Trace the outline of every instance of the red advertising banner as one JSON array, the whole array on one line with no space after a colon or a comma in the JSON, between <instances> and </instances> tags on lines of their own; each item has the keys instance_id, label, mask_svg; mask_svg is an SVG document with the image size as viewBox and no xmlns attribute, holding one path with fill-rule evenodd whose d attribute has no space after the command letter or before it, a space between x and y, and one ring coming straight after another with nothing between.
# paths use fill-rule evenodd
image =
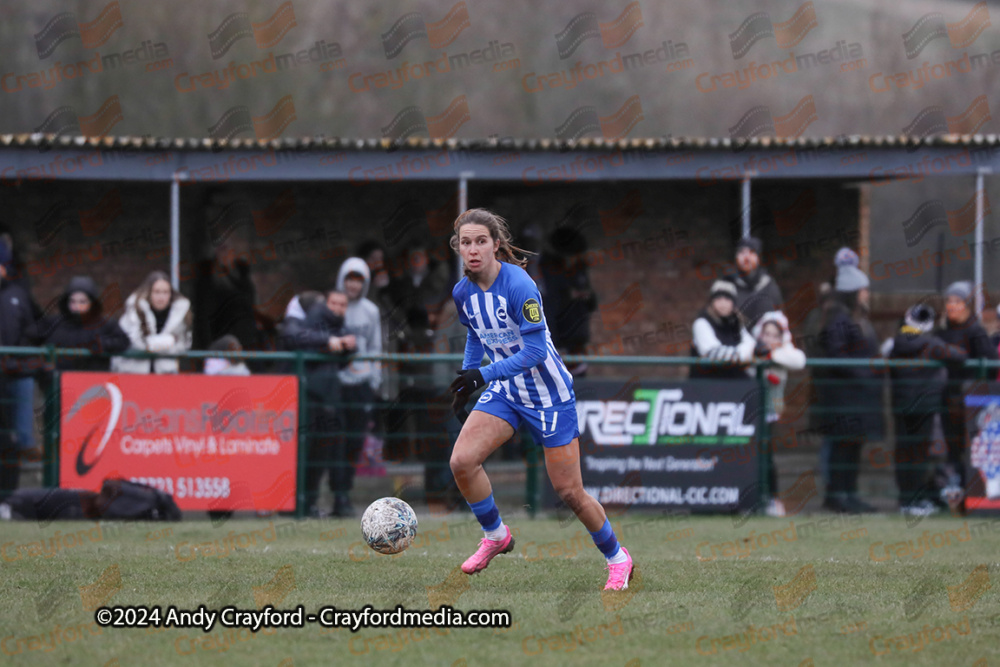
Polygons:
<instances>
[{"instance_id":1,"label":"red advertising banner","mask_svg":"<svg viewBox=\"0 0 1000 667\"><path fill-rule=\"evenodd\" d=\"M154 486L171 494L181 510L293 510L295 504L298 422L298 379L294 376L263 375L246 377L194 375L139 375L104 373L66 372L61 374L60 487L99 490L104 479L118 477Z\"/></svg>"}]
</instances>

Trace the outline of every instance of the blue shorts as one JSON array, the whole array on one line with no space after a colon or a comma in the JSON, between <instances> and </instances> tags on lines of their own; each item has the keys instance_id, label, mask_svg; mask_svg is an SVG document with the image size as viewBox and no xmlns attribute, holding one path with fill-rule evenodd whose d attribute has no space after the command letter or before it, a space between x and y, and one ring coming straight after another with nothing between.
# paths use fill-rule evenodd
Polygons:
<instances>
[{"instance_id":1,"label":"blue shorts","mask_svg":"<svg viewBox=\"0 0 1000 667\"><path fill-rule=\"evenodd\" d=\"M566 445L579 436L579 429L575 401L571 401L544 409L529 408L516 404L501 394L487 390L480 397L473 409L478 410L505 420L517 431L522 421L527 425L536 443L548 447L557 447Z\"/></svg>"}]
</instances>

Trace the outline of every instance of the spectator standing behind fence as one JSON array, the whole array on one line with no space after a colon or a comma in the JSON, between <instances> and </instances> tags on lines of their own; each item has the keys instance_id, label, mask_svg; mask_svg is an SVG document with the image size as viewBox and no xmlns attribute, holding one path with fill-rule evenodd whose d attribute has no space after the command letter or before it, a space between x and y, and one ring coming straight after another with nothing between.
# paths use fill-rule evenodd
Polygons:
<instances>
[{"instance_id":1,"label":"spectator standing behind fence","mask_svg":"<svg viewBox=\"0 0 1000 667\"><path fill-rule=\"evenodd\" d=\"M939 499L943 499L955 510L964 506L965 471L964 458L966 433L963 382L977 378L977 370L960 367L949 368L945 394L945 411L942 417L942 425L948 452L948 464L942 481ZM982 359L993 360L998 359L998 351L991 344L988 334L972 310L973 286L970 281L959 281L948 286L944 293L945 305L945 321L935 334L943 341L961 348L970 360Z\"/></svg>"},{"instance_id":2,"label":"spectator standing behind fence","mask_svg":"<svg viewBox=\"0 0 1000 667\"><path fill-rule=\"evenodd\" d=\"M192 328L192 315L190 301L171 287L168 275L161 271L153 271L126 300L124 312L118 323L130 339L130 350L135 350L162 353L183 353L191 348ZM170 374L179 372L179 361L175 358L146 359L122 357L114 357L111 364L112 371L121 373L154 374Z\"/></svg>"},{"instance_id":3,"label":"spectator standing behind fence","mask_svg":"<svg viewBox=\"0 0 1000 667\"><path fill-rule=\"evenodd\" d=\"M251 372L242 359L233 358L206 358L204 365L204 374L211 376L250 376ZM240 353L243 349L237 338L230 333L209 344L209 351Z\"/></svg>"},{"instance_id":4,"label":"spectator standing behind fence","mask_svg":"<svg viewBox=\"0 0 1000 667\"><path fill-rule=\"evenodd\" d=\"M0 500L16 490L19 482L21 453L34 447L34 416L33 407L34 385L30 360L24 357L2 357L0 372ZM0 346L16 347L29 345L35 322L29 295L18 285L9 280L13 270L13 255L9 243L4 239L0 239ZM27 391L23 390L27 382Z\"/></svg>"},{"instance_id":5,"label":"spectator standing behind fence","mask_svg":"<svg viewBox=\"0 0 1000 667\"><path fill-rule=\"evenodd\" d=\"M755 355L758 359L771 361L778 365L766 369L765 374L768 385L766 417L768 423L772 424L778 421L784 409L784 397L788 370L800 370L805 367L806 355L794 345L786 316L781 311L772 311L762 315L753 329L752 335L756 343ZM777 476L772 445L766 448L768 472L768 489L771 496L765 512L770 516L785 516L785 509L778 496ZM752 377L755 373L754 369L747 369ZM771 443L775 442L772 434Z\"/></svg>"},{"instance_id":6,"label":"spectator standing behind fence","mask_svg":"<svg viewBox=\"0 0 1000 667\"><path fill-rule=\"evenodd\" d=\"M257 327L254 306L256 302L256 288L252 279L250 262L240 257L230 264L223 260L229 260L232 250L224 243L214 250L214 255L200 261L196 267L196 275L194 283L194 332L195 344L200 350L208 346L210 342L228 334L236 335L245 349L259 349L262 335Z\"/></svg>"},{"instance_id":7,"label":"spectator standing behind fence","mask_svg":"<svg viewBox=\"0 0 1000 667\"><path fill-rule=\"evenodd\" d=\"M783 298L780 289L772 277L761 267L762 241L754 236L740 239L736 247L736 262L737 272L723 278L736 285L736 309L742 316L747 327L752 328L764 313L782 310Z\"/></svg>"},{"instance_id":8,"label":"spectator standing behind fence","mask_svg":"<svg viewBox=\"0 0 1000 667\"><path fill-rule=\"evenodd\" d=\"M448 299L450 286L449 271L446 263L431 258L424 242L416 241L409 245L399 258L402 265L401 273L393 277L388 287L392 305L394 310L402 309L406 320L410 319L409 310L416 308L426 311L430 329L436 328L440 311Z\"/></svg>"},{"instance_id":9,"label":"spectator standing behind fence","mask_svg":"<svg viewBox=\"0 0 1000 667\"><path fill-rule=\"evenodd\" d=\"M874 512L874 507L860 500L857 494L857 481L861 453L865 440L880 438L882 433L882 383L879 372L868 364L860 366L831 367L827 370L817 392L823 416L821 430L829 452L829 481L823 506L833 512L854 514ZM842 264L837 267L833 300L820 337L824 357L849 360L870 359L880 356L878 340L869 319L869 280L866 274L852 264Z\"/></svg>"},{"instance_id":10,"label":"spectator standing behind fence","mask_svg":"<svg viewBox=\"0 0 1000 667\"><path fill-rule=\"evenodd\" d=\"M927 463L933 434L934 415L942 411L947 370L933 367L891 367L892 396L895 431L895 477L898 487L900 511L904 515L927 516L937 511L937 497L932 491ZM917 304L908 309L894 338L888 340L882 351L891 359L933 360L962 363L967 357L965 351L954 345L949 345L932 334L936 315L933 309L924 304Z\"/></svg>"},{"instance_id":11,"label":"spectator standing behind fence","mask_svg":"<svg viewBox=\"0 0 1000 667\"><path fill-rule=\"evenodd\" d=\"M286 318L280 330L279 344L282 349L334 354L338 356L319 362L307 362L305 380L308 402L309 427L307 467L305 483L307 512L314 518L326 517L328 513L319 507L320 486L324 472L329 472L328 484L334 496L343 488L344 460L343 418L341 413L342 391L339 373L347 362L343 354L356 348L356 337L347 334L344 325L348 298L342 293L333 289L324 297L318 293L306 292L295 298L286 311ZM308 312L303 312L303 305L308 307Z\"/></svg>"},{"instance_id":12,"label":"spectator standing behind fence","mask_svg":"<svg viewBox=\"0 0 1000 667\"><path fill-rule=\"evenodd\" d=\"M808 358L822 358L826 353L821 338L821 332L829 317L829 309L839 302L834 297L833 285L836 281L836 272L842 266L859 267L859 258L857 253L848 247L841 247L834 256L834 273L829 282L821 283L819 287L819 308L810 314L803 326L805 337L805 351ZM823 433L826 420L822 407L819 403L819 387L828 380L830 369L822 365L811 368L810 405L814 407L810 411L810 430ZM820 471L824 484L829 488L830 482L830 457L832 440L825 436L821 438Z\"/></svg>"},{"instance_id":13,"label":"spectator standing behind fence","mask_svg":"<svg viewBox=\"0 0 1000 667\"><path fill-rule=\"evenodd\" d=\"M344 470L345 475L335 497L335 514L339 516L353 516L354 512L349 495L352 488L356 463L370 425L373 403L382 385L381 363L372 361L354 361L340 372L344 402L345 453L349 464ZM345 260L338 273L337 290L346 294L348 301L345 318L345 326L348 333L355 335L358 355L380 354L382 350L382 334L379 308L366 297L370 284L370 275L367 263L361 258L353 257Z\"/></svg>"},{"instance_id":14,"label":"spectator standing behind fence","mask_svg":"<svg viewBox=\"0 0 1000 667\"><path fill-rule=\"evenodd\" d=\"M584 258L587 248L586 238L575 229L563 227L555 230L548 238L548 244L539 261L542 294L545 306L550 317L549 326L553 342L560 354L584 355L590 339L590 317L597 307L597 298L589 280L589 270ZM582 363L577 365L567 364L567 368L575 378L584 377L588 365Z\"/></svg>"},{"instance_id":15,"label":"spectator standing behind fence","mask_svg":"<svg viewBox=\"0 0 1000 667\"><path fill-rule=\"evenodd\" d=\"M295 341L304 328L308 311L317 303L324 300L322 292L311 290L306 290L295 296L287 304L284 318L278 326L278 346L279 350L293 351L301 348L296 345ZM289 366L288 372L294 372L294 366Z\"/></svg>"},{"instance_id":16,"label":"spectator standing behind fence","mask_svg":"<svg viewBox=\"0 0 1000 667\"><path fill-rule=\"evenodd\" d=\"M729 362L725 365L691 365L689 373L689 378L746 379L745 365L752 360L755 342L744 326L741 317L735 310L736 288L730 281L718 280L712 284L707 305L698 314L692 326L692 347L691 356Z\"/></svg>"},{"instance_id":17,"label":"spectator standing behind fence","mask_svg":"<svg viewBox=\"0 0 1000 667\"><path fill-rule=\"evenodd\" d=\"M102 302L94 280L86 276L78 276L71 279L59 302L60 315L44 318L38 325L39 337L44 344L60 348L83 348L99 355L119 354L129 347L129 339L116 320L104 317ZM57 362L56 367L61 370L96 371L108 371L109 359L102 357L74 357L62 356Z\"/></svg>"}]
</instances>

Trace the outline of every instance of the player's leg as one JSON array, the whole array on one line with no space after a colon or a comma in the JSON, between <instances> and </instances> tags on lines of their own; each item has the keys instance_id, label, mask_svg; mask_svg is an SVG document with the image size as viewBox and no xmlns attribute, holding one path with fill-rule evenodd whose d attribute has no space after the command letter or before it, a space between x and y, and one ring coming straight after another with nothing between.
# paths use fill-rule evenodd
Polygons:
<instances>
[{"instance_id":1,"label":"player's leg","mask_svg":"<svg viewBox=\"0 0 1000 667\"><path fill-rule=\"evenodd\" d=\"M501 417L475 408L470 414L457 439L450 461L450 465L459 488L468 503L474 503L482 500L492 493L492 487L482 465L489 455L513 436L514 429L510 423Z\"/></svg>"},{"instance_id":2,"label":"player's leg","mask_svg":"<svg viewBox=\"0 0 1000 667\"><path fill-rule=\"evenodd\" d=\"M578 437L563 446L545 447L546 470L555 491L562 501L572 509L591 535L595 545L606 558L609 572L605 590L626 590L633 573L633 561L627 549L619 544L618 540L602 505L583 489Z\"/></svg>"},{"instance_id":3,"label":"player's leg","mask_svg":"<svg viewBox=\"0 0 1000 667\"><path fill-rule=\"evenodd\" d=\"M580 462L578 437L564 446L544 447L546 471L557 495L574 513L592 534L600 530L608 520L604 507L583 488Z\"/></svg>"},{"instance_id":4,"label":"player's leg","mask_svg":"<svg viewBox=\"0 0 1000 667\"><path fill-rule=\"evenodd\" d=\"M595 544L608 561L609 575L605 590L621 590L627 588L633 572L633 562L626 548L620 546L603 506L584 490L582 482L578 421L575 402L571 401L547 409L522 411L521 415L531 430L536 440L544 446L546 469L555 491L565 505L571 508L590 533Z\"/></svg>"},{"instance_id":5,"label":"player's leg","mask_svg":"<svg viewBox=\"0 0 1000 667\"><path fill-rule=\"evenodd\" d=\"M497 416L496 412L506 412L506 407L498 397L488 412L480 408L483 399L470 414L457 440L451 457L450 464L458 487L484 530L484 536L476 553L464 562L461 569L468 574L473 574L486 568L494 556L513 550L513 539L508 528L504 525L492 494L492 486L482 465L490 454L511 438L515 430L509 419L516 420L516 415L506 414L507 419Z\"/></svg>"}]
</instances>

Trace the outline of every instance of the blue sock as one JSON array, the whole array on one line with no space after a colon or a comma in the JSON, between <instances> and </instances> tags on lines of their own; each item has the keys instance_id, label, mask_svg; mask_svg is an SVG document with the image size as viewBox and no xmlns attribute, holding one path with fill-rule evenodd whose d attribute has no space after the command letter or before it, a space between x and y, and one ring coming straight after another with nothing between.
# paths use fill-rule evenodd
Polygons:
<instances>
[{"instance_id":1,"label":"blue sock","mask_svg":"<svg viewBox=\"0 0 1000 667\"><path fill-rule=\"evenodd\" d=\"M481 501L474 503L468 503L472 511L485 531L497 530L501 523L501 518L492 493L488 497Z\"/></svg>"},{"instance_id":2,"label":"blue sock","mask_svg":"<svg viewBox=\"0 0 1000 667\"><path fill-rule=\"evenodd\" d=\"M599 531L590 533L596 546L606 558L610 559L617 555L620 549L619 543L611 526L610 522L607 518L605 522Z\"/></svg>"}]
</instances>

